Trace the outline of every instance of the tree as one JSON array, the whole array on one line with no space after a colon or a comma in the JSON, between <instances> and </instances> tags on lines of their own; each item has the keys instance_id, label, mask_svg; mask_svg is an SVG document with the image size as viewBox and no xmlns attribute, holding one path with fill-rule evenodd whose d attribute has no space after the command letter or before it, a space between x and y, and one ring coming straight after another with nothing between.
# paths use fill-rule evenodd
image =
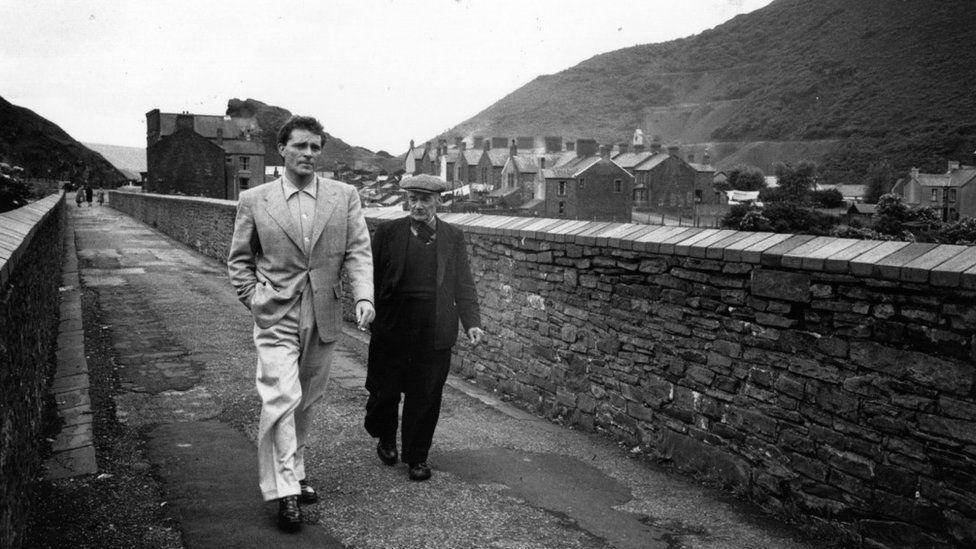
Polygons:
<instances>
[{"instance_id":1,"label":"tree","mask_svg":"<svg viewBox=\"0 0 976 549\"><path fill-rule=\"evenodd\" d=\"M891 191L895 181L895 171L887 160L883 160L871 164L867 173L867 180L864 198L864 203L876 204L882 195Z\"/></svg>"},{"instance_id":2,"label":"tree","mask_svg":"<svg viewBox=\"0 0 976 549\"><path fill-rule=\"evenodd\" d=\"M794 167L790 164L782 163L776 163L774 168L778 183L786 200L802 203L807 201L810 192L815 188L816 182L817 165L813 162L803 161Z\"/></svg>"},{"instance_id":3,"label":"tree","mask_svg":"<svg viewBox=\"0 0 976 549\"><path fill-rule=\"evenodd\" d=\"M758 191L766 188L765 177L764 173L757 167L746 165L738 165L733 167L726 172L727 178L723 190Z\"/></svg>"}]
</instances>

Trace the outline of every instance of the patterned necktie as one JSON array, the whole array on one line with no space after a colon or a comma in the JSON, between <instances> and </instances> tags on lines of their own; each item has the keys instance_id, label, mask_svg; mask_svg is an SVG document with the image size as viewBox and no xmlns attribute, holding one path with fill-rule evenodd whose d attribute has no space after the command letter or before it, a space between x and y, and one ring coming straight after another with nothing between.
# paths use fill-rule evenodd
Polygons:
<instances>
[{"instance_id":1,"label":"patterned necktie","mask_svg":"<svg viewBox=\"0 0 976 549\"><path fill-rule=\"evenodd\" d=\"M411 218L411 224L416 233L417 237L425 244L429 244L432 240L434 235L434 230L426 223L417 221Z\"/></svg>"}]
</instances>

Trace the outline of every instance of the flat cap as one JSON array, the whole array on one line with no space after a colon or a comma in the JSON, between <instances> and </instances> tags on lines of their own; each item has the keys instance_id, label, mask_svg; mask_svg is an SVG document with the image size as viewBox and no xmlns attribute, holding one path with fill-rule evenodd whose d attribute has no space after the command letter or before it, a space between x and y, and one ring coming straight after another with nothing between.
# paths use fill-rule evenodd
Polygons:
<instances>
[{"instance_id":1,"label":"flat cap","mask_svg":"<svg viewBox=\"0 0 976 549\"><path fill-rule=\"evenodd\" d=\"M439 177L423 174L405 177L400 184L401 190L428 193L441 193L447 190L445 181Z\"/></svg>"}]
</instances>

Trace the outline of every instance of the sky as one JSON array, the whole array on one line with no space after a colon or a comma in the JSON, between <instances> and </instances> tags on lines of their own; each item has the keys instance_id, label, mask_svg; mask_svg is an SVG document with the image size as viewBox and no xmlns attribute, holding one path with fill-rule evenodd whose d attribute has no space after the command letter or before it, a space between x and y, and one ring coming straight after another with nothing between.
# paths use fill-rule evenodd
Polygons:
<instances>
[{"instance_id":1,"label":"sky","mask_svg":"<svg viewBox=\"0 0 976 549\"><path fill-rule=\"evenodd\" d=\"M397 0L303 1L213 0L133 2L129 0L0 0L0 97L51 120L79 141L145 147L145 113L157 107L164 112L224 114L229 98L252 98L320 119L328 132L351 144L400 155L411 139L422 142L474 115L541 74L556 73L600 53L640 44L661 42L696 34L740 14L760 9L772 0L618 0L610 2L587 0Z\"/></svg>"}]
</instances>

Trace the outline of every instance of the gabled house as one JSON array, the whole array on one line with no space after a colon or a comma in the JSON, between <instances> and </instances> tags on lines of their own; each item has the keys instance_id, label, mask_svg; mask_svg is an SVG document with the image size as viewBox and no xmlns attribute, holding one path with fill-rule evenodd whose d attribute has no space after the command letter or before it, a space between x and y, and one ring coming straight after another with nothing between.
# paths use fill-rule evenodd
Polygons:
<instances>
[{"instance_id":1,"label":"gabled house","mask_svg":"<svg viewBox=\"0 0 976 549\"><path fill-rule=\"evenodd\" d=\"M427 143L422 147L416 147L413 139L411 140L410 145L405 157L404 169L406 174L415 175L423 173L423 160L429 148L429 143Z\"/></svg>"},{"instance_id":2,"label":"gabled house","mask_svg":"<svg viewBox=\"0 0 976 549\"><path fill-rule=\"evenodd\" d=\"M541 171L545 182L545 189L542 209L546 217L562 217L567 218L631 222L632 216L634 178L623 168L607 156L591 154L556 168L547 168ZM590 148L585 145L583 153L590 152Z\"/></svg>"},{"instance_id":3,"label":"gabled house","mask_svg":"<svg viewBox=\"0 0 976 549\"><path fill-rule=\"evenodd\" d=\"M930 207L940 211L943 221L955 221L962 217L976 217L976 166L966 166L954 161L949 161L947 172L943 174L921 174L917 168L913 168L908 179L897 183L891 192L901 196L905 204L912 207Z\"/></svg>"},{"instance_id":4,"label":"gabled house","mask_svg":"<svg viewBox=\"0 0 976 549\"><path fill-rule=\"evenodd\" d=\"M632 168L635 174L636 181L635 202L638 207L648 207L661 210L682 211L692 207L696 204L717 204L721 202L721 193L716 193L713 186L714 170L709 166L694 167L678 156L678 147L671 146L666 154L652 149L653 154Z\"/></svg>"},{"instance_id":5,"label":"gabled house","mask_svg":"<svg viewBox=\"0 0 976 549\"><path fill-rule=\"evenodd\" d=\"M227 116L165 113L155 109L146 113L147 125L147 173L145 187L146 192L189 195L226 199L237 199L241 191L265 182L265 148L260 138L260 130L251 119L235 119Z\"/></svg>"}]
</instances>

